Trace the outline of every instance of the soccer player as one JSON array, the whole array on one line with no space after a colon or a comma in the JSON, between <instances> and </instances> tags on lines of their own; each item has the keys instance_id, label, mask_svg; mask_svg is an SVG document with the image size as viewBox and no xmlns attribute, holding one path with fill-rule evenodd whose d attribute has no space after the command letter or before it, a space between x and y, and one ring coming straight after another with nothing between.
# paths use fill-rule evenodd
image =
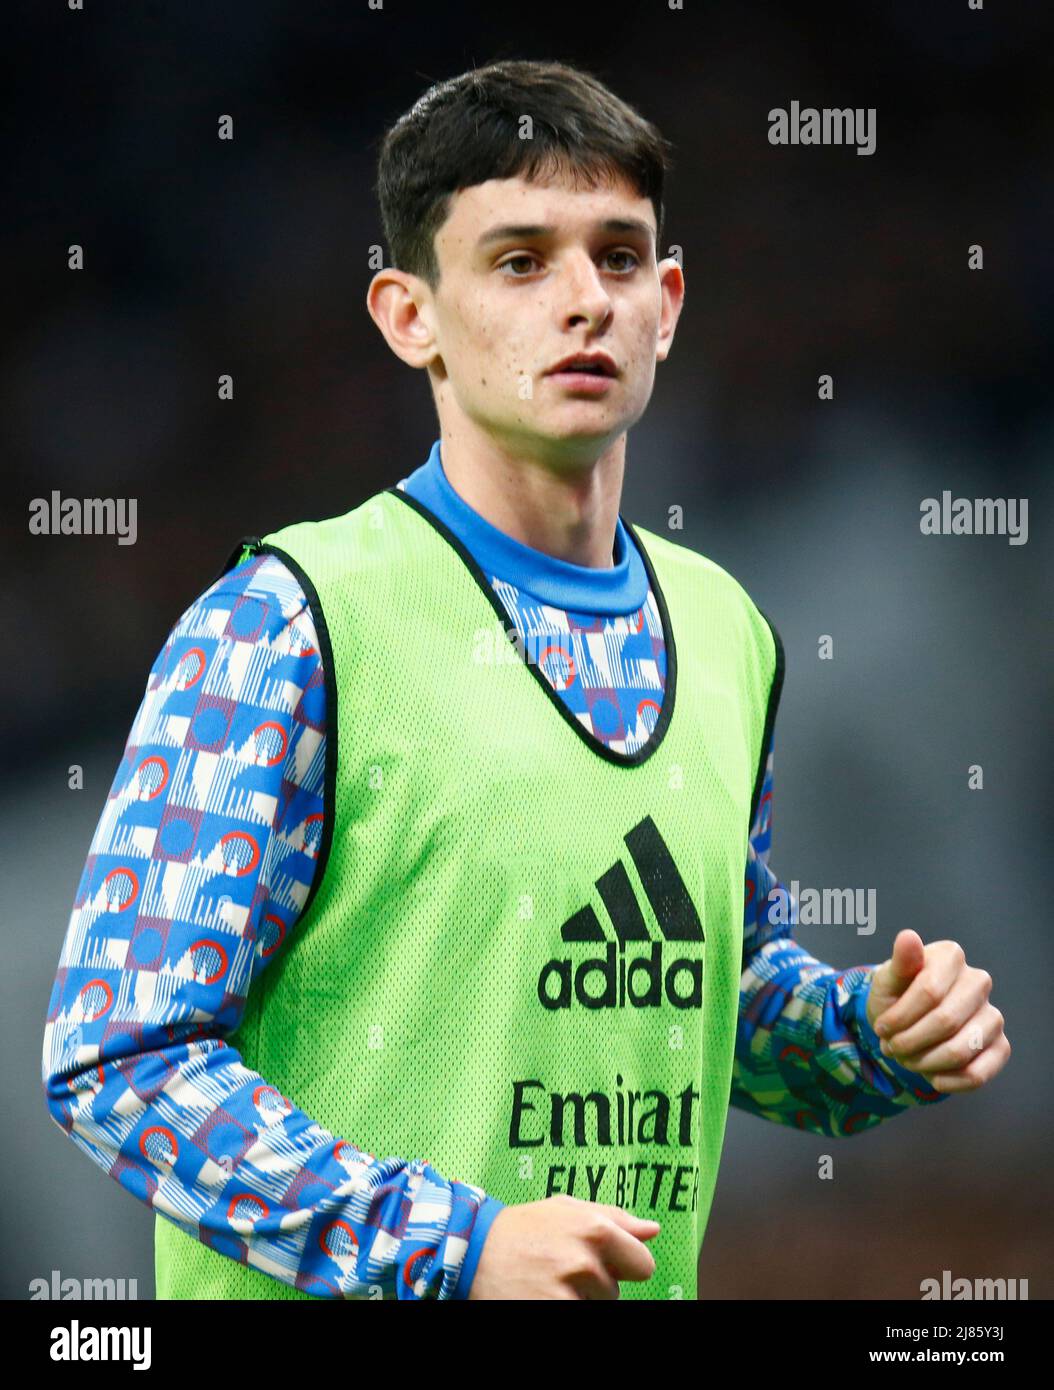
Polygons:
<instances>
[{"instance_id":1,"label":"soccer player","mask_svg":"<svg viewBox=\"0 0 1054 1390\"><path fill-rule=\"evenodd\" d=\"M155 1213L159 1298L691 1298L730 1104L816 1134L848 1135L992 1079L1010 1054L987 972L968 966L958 945L900 931L888 961L838 971L805 953L774 904L785 892L769 867L773 727L784 670L778 635L737 582L710 560L619 515L629 429L643 414L681 313L685 281L676 258L660 258L667 144L654 127L589 74L562 64L506 60L436 85L385 135L377 185L392 264L372 278L367 309L398 359L427 373L440 428L426 461L343 515L246 539L174 627L155 662L79 884L45 1025L43 1075L49 1112L77 1146Z\"/></svg>"}]
</instances>

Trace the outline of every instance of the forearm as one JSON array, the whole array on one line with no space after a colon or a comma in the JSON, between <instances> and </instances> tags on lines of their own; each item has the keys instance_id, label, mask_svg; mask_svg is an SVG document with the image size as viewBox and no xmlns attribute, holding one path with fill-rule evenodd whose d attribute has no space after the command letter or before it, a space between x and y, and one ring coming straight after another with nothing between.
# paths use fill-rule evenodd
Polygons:
<instances>
[{"instance_id":1,"label":"forearm","mask_svg":"<svg viewBox=\"0 0 1054 1390\"><path fill-rule=\"evenodd\" d=\"M857 1134L907 1110L944 1099L924 1079L882 1056L875 1035L866 1022L866 996L873 966L859 966L840 971L817 960L789 935L767 940L749 957L742 974L731 1104L774 1122L835 1136Z\"/></svg>"},{"instance_id":2,"label":"forearm","mask_svg":"<svg viewBox=\"0 0 1054 1390\"><path fill-rule=\"evenodd\" d=\"M71 1141L125 1189L196 1239L283 1282L325 1297L466 1298L487 1228L502 1205L468 1183L447 1181L424 1160L378 1159L346 1139L338 1139L282 1097L221 1038L174 1042L104 1061L99 1079L98 1047L79 1045L59 1020L49 1021L45 1042L44 1081L49 1112Z\"/></svg>"}]
</instances>

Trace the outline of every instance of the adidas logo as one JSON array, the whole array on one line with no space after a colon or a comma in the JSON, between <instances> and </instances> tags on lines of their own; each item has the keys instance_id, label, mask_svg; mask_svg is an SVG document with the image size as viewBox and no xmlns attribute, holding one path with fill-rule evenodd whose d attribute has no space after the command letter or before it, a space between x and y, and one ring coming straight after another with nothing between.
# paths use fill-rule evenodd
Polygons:
<instances>
[{"instance_id":1,"label":"adidas logo","mask_svg":"<svg viewBox=\"0 0 1054 1390\"><path fill-rule=\"evenodd\" d=\"M593 907L588 904L562 923L559 936L566 944L602 944L605 953L584 958L553 958L544 964L538 979L538 1001L548 1010L570 1009L574 1001L590 1009L660 1007L664 999L679 1009L702 1007L702 957L681 955L665 964L663 946L672 943L704 943L703 925L671 854L650 815L623 836L664 939L652 939L625 866L619 859L595 883L617 939L609 940ZM629 954L635 943L648 943L650 950L640 954Z\"/></svg>"}]
</instances>

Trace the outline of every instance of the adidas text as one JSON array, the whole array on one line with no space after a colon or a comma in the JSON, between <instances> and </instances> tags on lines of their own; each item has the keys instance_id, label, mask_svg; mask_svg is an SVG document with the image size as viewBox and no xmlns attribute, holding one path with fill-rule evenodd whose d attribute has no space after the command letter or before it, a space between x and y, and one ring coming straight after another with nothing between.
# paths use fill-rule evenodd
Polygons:
<instances>
[{"instance_id":1,"label":"adidas text","mask_svg":"<svg viewBox=\"0 0 1054 1390\"><path fill-rule=\"evenodd\" d=\"M682 1009L700 1008L702 1004L702 960L677 957L664 968L662 941L652 941L649 953L627 959L624 943L618 950L614 942L608 942L604 957L594 956L575 962L570 958L549 960L542 968L538 982L538 998L548 1010L571 1008L574 1000L587 1009L661 1007L664 998L675 1007Z\"/></svg>"}]
</instances>

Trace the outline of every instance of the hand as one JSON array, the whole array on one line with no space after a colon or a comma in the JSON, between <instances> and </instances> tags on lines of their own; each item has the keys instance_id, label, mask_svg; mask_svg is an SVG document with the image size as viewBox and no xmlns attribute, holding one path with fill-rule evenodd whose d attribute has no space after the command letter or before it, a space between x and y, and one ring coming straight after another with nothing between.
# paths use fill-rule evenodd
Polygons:
<instances>
[{"instance_id":1,"label":"hand","mask_svg":"<svg viewBox=\"0 0 1054 1390\"><path fill-rule=\"evenodd\" d=\"M875 969L866 1005L867 1020L883 1040L882 1053L922 1076L940 1093L975 1090L993 1078L1006 1065L1012 1050L1003 1030L1004 1017L988 1000L993 980L987 971L967 965L962 947L949 939L924 945L918 933L906 928L896 935L891 958Z\"/></svg>"},{"instance_id":2,"label":"hand","mask_svg":"<svg viewBox=\"0 0 1054 1390\"><path fill-rule=\"evenodd\" d=\"M647 1281L655 1271L655 1260L643 1241L654 1238L661 1229L657 1221L640 1218L617 1206L596 1204L561 1193L548 1199L506 1207L492 1220L468 1296L473 1299L615 1300L619 1297L618 1279Z\"/></svg>"}]
</instances>

